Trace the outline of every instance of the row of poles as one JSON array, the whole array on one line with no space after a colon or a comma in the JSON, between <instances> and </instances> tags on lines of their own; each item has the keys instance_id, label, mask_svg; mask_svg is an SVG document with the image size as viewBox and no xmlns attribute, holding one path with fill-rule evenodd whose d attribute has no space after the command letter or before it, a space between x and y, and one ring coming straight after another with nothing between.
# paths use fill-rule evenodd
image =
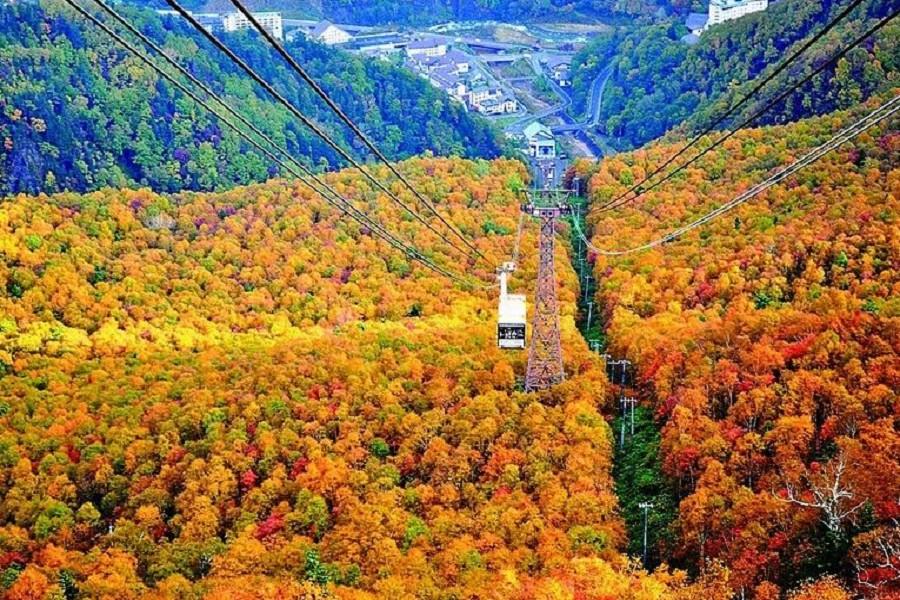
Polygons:
<instances>
[{"instance_id":1,"label":"row of poles","mask_svg":"<svg viewBox=\"0 0 900 600\"><path fill-rule=\"evenodd\" d=\"M626 358L617 359L607 352L602 352L601 339L588 339L589 349L603 357L607 377L610 382L623 388L633 386L634 380L631 361ZM587 249L580 237L576 237L574 250L579 266L579 277L583 293L582 302L586 310L584 333L590 332L593 314L593 300L590 295L593 284L593 276L587 260ZM626 432L629 428L633 440L635 432L635 410L638 398L619 392L619 401L621 412L619 439L619 448L625 450ZM643 501L638 504L643 516L642 539L642 559L645 567L649 568L649 551L648 544L649 512L655 507L651 501ZM580 196L582 181L576 177L573 181L573 191ZM581 217L573 211L572 218L576 219Z\"/></svg>"}]
</instances>

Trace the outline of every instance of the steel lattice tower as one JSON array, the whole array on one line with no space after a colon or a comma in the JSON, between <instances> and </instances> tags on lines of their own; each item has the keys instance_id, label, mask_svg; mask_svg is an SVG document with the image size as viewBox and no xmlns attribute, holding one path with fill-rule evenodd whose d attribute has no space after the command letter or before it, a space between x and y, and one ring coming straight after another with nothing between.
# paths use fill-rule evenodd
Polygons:
<instances>
[{"instance_id":1,"label":"steel lattice tower","mask_svg":"<svg viewBox=\"0 0 900 600\"><path fill-rule=\"evenodd\" d=\"M568 213L569 208L565 200L569 192L562 190L542 190L532 192L530 203L523 206L524 211L540 220L539 263L531 343L530 342L525 385L526 391L542 390L562 382L565 377L561 352L559 313L554 258L555 236L555 224L558 217Z\"/></svg>"}]
</instances>

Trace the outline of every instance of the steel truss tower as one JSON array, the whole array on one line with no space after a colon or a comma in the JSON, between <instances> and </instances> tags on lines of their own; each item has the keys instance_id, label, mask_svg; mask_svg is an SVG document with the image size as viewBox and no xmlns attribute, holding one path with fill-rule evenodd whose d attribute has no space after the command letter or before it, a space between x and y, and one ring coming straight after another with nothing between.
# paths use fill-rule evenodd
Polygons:
<instances>
[{"instance_id":1,"label":"steel truss tower","mask_svg":"<svg viewBox=\"0 0 900 600\"><path fill-rule=\"evenodd\" d=\"M539 263L532 331L526 374L525 388L528 392L545 389L562 382L565 377L561 352L559 313L554 258L555 236L555 224L558 217L568 214L570 210L567 200L569 192L565 190L547 189L530 191L529 202L523 205L524 212L540 220Z\"/></svg>"}]
</instances>

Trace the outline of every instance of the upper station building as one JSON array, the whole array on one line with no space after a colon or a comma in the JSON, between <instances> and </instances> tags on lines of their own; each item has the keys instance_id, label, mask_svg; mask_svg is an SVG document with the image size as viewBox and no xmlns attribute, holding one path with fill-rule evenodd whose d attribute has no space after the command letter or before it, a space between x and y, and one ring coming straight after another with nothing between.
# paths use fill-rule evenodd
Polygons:
<instances>
[{"instance_id":1,"label":"upper station building","mask_svg":"<svg viewBox=\"0 0 900 600\"><path fill-rule=\"evenodd\" d=\"M283 40L283 25L281 13L275 12L251 13L260 24L267 31L274 37L279 40ZM225 32L233 32L250 28L252 23L241 13L237 12L222 15L222 27Z\"/></svg>"},{"instance_id":2,"label":"upper station building","mask_svg":"<svg viewBox=\"0 0 900 600\"><path fill-rule=\"evenodd\" d=\"M768 0L710 0L708 11L708 19L706 28L731 20L736 19L757 12L765 11L768 7Z\"/></svg>"},{"instance_id":3,"label":"upper station building","mask_svg":"<svg viewBox=\"0 0 900 600\"><path fill-rule=\"evenodd\" d=\"M523 130L523 134L527 142L528 146L527 152L529 156L539 159L551 159L556 157L556 142L551 130L546 126L537 121L533 121Z\"/></svg>"}]
</instances>

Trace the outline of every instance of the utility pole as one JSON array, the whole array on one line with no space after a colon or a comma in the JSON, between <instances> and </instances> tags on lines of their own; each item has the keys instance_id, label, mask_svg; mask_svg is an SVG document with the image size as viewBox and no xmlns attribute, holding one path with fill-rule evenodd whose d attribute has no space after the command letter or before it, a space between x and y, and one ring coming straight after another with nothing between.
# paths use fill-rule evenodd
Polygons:
<instances>
[{"instance_id":1,"label":"utility pole","mask_svg":"<svg viewBox=\"0 0 900 600\"><path fill-rule=\"evenodd\" d=\"M530 192L529 201L521 207L525 213L539 219L540 225L538 276L532 332L526 375L525 390L532 391L546 389L563 381L565 377L561 352L559 313L554 259L555 229L556 218L569 214L568 191L555 189L543 189Z\"/></svg>"},{"instance_id":2,"label":"utility pole","mask_svg":"<svg viewBox=\"0 0 900 600\"><path fill-rule=\"evenodd\" d=\"M591 321L592 315L592 311L593 301L588 302L588 313L587 322L585 330L586 332L590 330Z\"/></svg>"},{"instance_id":3,"label":"utility pole","mask_svg":"<svg viewBox=\"0 0 900 600\"><path fill-rule=\"evenodd\" d=\"M634 409L636 402L636 398L632 397L621 397L620 401L622 412L621 442L624 447L624 442L625 420L630 411L631 429L631 434L634 435Z\"/></svg>"},{"instance_id":4,"label":"utility pole","mask_svg":"<svg viewBox=\"0 0 900 600\"><path fill-rule=\"evenodd\" d=\"M630 417L631 435L634 436L634 422L635 412L636 398L632 397L627 397L620 399L623 406L623 419L626 412L630 412ZM628 410L630 407L630 411Z\"/></svg>"},{"instance_id":5,"label":"utility pole","mask_svg":"<svg viewBox=\"0 0 900 600\"><path fill-rule=\"evenodd\" d=\"M604 361L604 367L608 380L613 384L610 370L611 360L611 356L608 352L601 355Z\"/></svg>"},{"instance_id":6,"label":"utility pole","mask_svg":"<svg viewBox=\"0 0 900 600\"><path fill-rule=\"evenodd\" d=\"M628 368L631 364L631 361L627 359L623 359L617 362L622 366L622 373L619 384L624 386L626 383L626 376Z\"/></svg>"},{"instance_id":7,"label":"utility pole","mask_svg":"<svg viewBox=\"0 0 900 600\"><path fill-rule=\"evenodd\" d=\"M653 504L650 502L642 502L638 505L643 511L643 554L642 552L644 568L648 568L648 511L653 508Z\"/></svg>"}]
</instances>

